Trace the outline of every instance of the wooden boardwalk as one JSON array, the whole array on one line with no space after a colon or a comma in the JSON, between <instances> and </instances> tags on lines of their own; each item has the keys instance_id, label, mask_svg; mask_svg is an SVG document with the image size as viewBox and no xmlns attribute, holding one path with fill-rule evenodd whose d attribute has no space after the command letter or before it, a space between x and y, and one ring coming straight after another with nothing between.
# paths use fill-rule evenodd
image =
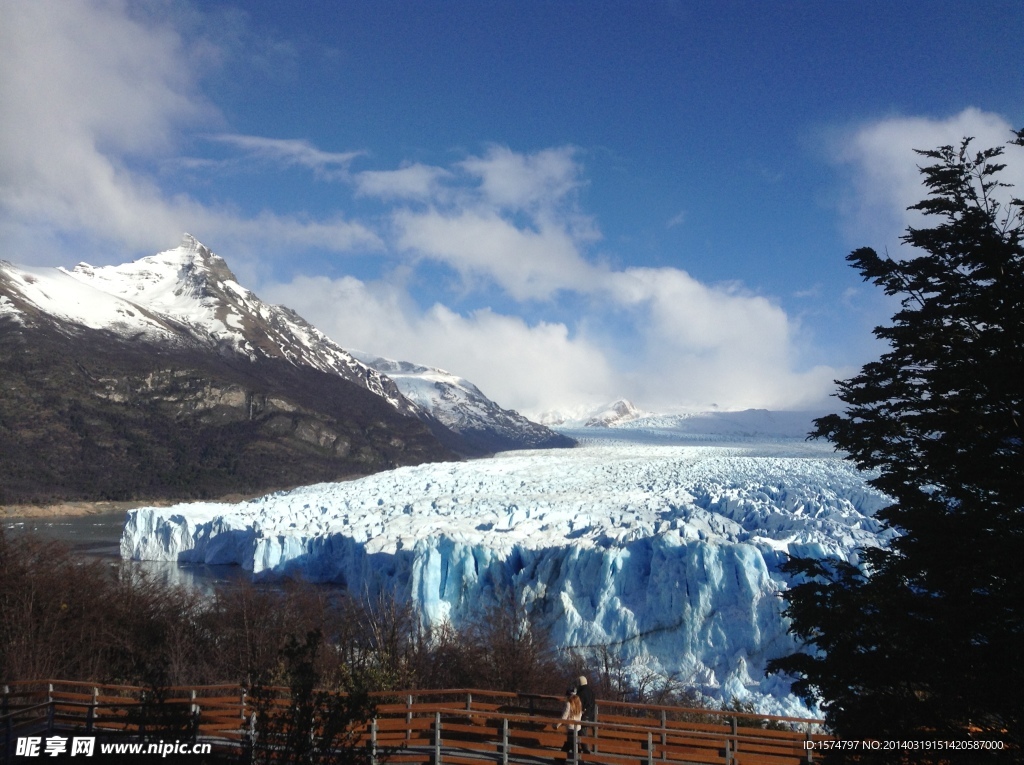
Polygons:
<instances>
[{"instance_id":1,"label":"wooden boardwalk","mask_svg":"<svg viewBox=\"0 0 1024 765\"><path fill-rule=\"evenodd\" d=\"M562 700L556 697L458 689L376 693L377 715L358 731L359 741L377 762L469 765L477 763L592 763L606 765L802 765L819 759L806 742L826 740L817 720L599 701L596 721L579 734L582 754L566 753L567 731L559 728ZM53 681L11 683L4 687L0 715L1 756L8 757L18 736L76 731L83 735L101 735L120 732L141 736L164 720L188 720L196 740L211 743L217 749L233 748L241 752L247 744L255 705L242 687L225 685L167 689L161 704L155 706L140 687ZM286 689L275 689L277 705L286 706Z\"/></svg>"}]
</instances>

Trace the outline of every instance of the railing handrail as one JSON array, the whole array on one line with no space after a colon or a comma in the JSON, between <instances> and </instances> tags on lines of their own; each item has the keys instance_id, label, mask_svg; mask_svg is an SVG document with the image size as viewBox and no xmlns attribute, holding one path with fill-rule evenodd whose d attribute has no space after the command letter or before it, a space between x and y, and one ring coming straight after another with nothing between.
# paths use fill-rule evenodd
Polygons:
<instances>
[{"instance_id":1,"label":"railing handrail","mask_svg":"<svg viewBox=\"0 0 1024 765\"><path fill-rule=\"evenodd\" d=\"M574 724L561 718L557 709L529 706L530 712L521 711L522 700L562 702L561 697L462 688L375 692L374 697L403 700L379 705L376 717L353 730L375 752L381 723L393 736L396 720L409 724L405 746L423 746L428 737L432 745L474 750L476 738L463 741L467 725L476 727L487 740L500 740L503 752L520 747L527 751L558 746L558 727ZM810 763L812 755L802 747L812 734L803 730L769 731L755 727L736 727L736 714L725 712L724 724L668 719L663 715L598 721L580 723L590 734L579 736L597 747L591 761L611 764L646 752L647 763L654 763L655 750L661 751L661 763L674 746L694 746L730 764L733 754L749 744L767 752L766 747ZM70 681L49 680L9 683L4 688L5 703L11 696L29 699L36 693L18 693L18 689L37 687L47 694L47 701L15 709L0 717L10 739L13 719L46 709L48 726L63 729L85 725L87 731L125 730L125 723L142 731L147 722L130 710L146 708L145 687ZM237 748L250 738L249 718L257 705L243 686L225 684L210 686L174 687L161 701L175 706L192 704L193 735L218 745ZM654 711L695 712L707 719L709 710L634 704L630 707ZM216 692L218 701L210 703L198 691ZM275 701L285 701L288 688L278 687ZM134 696L117 697L100 693L132 691ZM411 701L425 696L442 697L441 701ZM92 690L92 701L77 689L84 687ZM786 718L802 723L817 723L809 718ZM767 715L759 719L778 719Z\"/></svg>"},{"instance_id":2,"label":"railing handrail","mask_svg":"<svg viewBox=\"0 0 1024 765\"><path fill-rule=\"evenodd\" d=\"M599 706L606 709L612 707L655 712L671 712L676 714L695 715L817 725L824 725L823 719L743 712L738 711L637 703L604 699L598 699ZM512 699L535 699L560 704L565 700L560 696L541 694L498 691L478 688L426 689L421 688L370 692L370 698L413 697L428 695L437 696L470 696ZM71 680L43 679L31 680L9 681L3 684L8 687L55 686L69 686L110 691L145 692L152 689L142 686ZM160 689L170 694L199 692L225 691L232 694L250 693L254 688L238 684L212 684L208 685L172 686ZM285 694L289 692L288 686L262 686L263 690Z\"/></svg>"},{"instance_id":3,"label":"railing handrail","mask_svg":"<svg viewBox=\"0 0 1024 765\"><path fill-rule=\"evenodd\" d=\"M34 705L30 707L23 707L0 715L0 723L4 723L26 713L41 709L49 708L54 702L51 700Z\"/></svg>"}]
</instances>

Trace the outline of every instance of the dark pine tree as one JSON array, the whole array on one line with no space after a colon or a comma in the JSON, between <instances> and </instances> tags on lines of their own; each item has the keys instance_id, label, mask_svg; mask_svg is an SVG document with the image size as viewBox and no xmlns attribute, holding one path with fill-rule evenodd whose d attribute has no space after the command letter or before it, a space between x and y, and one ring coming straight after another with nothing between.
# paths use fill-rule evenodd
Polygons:
<instances>
[{"instance_id":1,"label":"dark pine tree","mask_svg":"<svg viewBox=\"0 0 1024 765\"><path fill-rule=\"evenodd\" d=\"M862 469L876 474L869 482L894 500L878 517L899 534L887 548L864 551L864 566L795 558L786 565L799 583L785 595L793 632L804 641L809 651L773 661L769 670L795 674L794 690L806 699L820 702L831 730L842 739L934 740L999 739L1010 748L996 760L979 751L880 753L877 762L1014 762L1023 759L1021 717L1024 706L1024 243L1024 201L1011 196L999 179L1001 147L975 152L967 138L959 145L917 152L931 163L921 169L928 196L914 207L936 222L931 228L908 228L902 240L914 249L907 258L893 259L864 247L847 256L866 281L901 299L901 309L875 335L886 342L889 350L850 379L836 382L845 412L816 420L812 437L825 437ZM1024 147L1024 130L1010 144Z\"/></svg>"}]
</instances>

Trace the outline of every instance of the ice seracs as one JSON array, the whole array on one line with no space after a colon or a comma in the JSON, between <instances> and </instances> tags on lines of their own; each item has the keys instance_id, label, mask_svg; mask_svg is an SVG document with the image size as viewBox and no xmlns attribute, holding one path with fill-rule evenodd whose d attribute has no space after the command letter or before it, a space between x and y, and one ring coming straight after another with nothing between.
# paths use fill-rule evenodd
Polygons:
<instances>
[{"instance_id":1,"label":"ice seracs","mask_svg":"<svg viewBox=\"0 0 1024 765\"><path fill-rule=\"evenodd\" d=\"M803 711L782 678L764 678L764 663L796 648L787 632L779 593L789 585L779 568L787 554L830 555L857 562L859 547L880 544L888 537L873 515L887 500L865 485L862 476L827 447L792 440L729 446L668 444L663 434L619 440L614 429L599 429L580 449L510 452L491 459L403 468L345 483L311 486L234 505L205 504L131 511L121 544L124 557L203 563L237 563L263 576L295 572L314 580L336 582L358 593L393 592L412 601L425 623L462 622L509 591L515 594L563 646L606 646L632 665L668 673L726 702L735 696L776 711Z\"/></svg>"}]
</instances>

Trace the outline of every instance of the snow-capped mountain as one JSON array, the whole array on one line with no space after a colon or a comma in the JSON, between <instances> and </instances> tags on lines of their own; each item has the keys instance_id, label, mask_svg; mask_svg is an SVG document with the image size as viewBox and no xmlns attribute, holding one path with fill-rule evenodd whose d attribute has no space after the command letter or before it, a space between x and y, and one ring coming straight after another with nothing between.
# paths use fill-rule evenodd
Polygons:
<instances>
[{"instance_id":1,"label":"snow-capped mountain","mask_svg":"<svg viewBox=\"0 0 1024 765\"><path fill-rule=\"evenodd\" d=\"M626 399L619 399L610 403L596 407L588 406L579 406L567 409L553 410L545 412L538 418L539 422L550 427L558 427L562 429L586 427L615 427L647 415L630 401Z\"/></svg>"},{"instance_id":2,"label":"snow-capped mountain","mask_svg":"<svg viewBox=\"0 0 1024 765\"><path fill-rule=\"evenodd\" d=\"M732 411L722 410L657 413L643 411L627 400L621 399L602 407L546 412L538 419L543 423L578 439L587 439L592 433L592 428L607 428L616 431L618 438L628 438L628 432L635 431L643 438L650 438L656 434L668 439L683 439L689 442L708 441L738 441L776 439L805 439L813 428L813 420L827 412L817 410L797 411L776 411L757 409Z\"/></svg>"},{"instance_id":3,"label":"snow-capped mountain","mask_svg":"<svg viewBox=\"0 0 1024 765\"><path fill-rule=\"evenodd\" d=\"M409 598L425 623L462 623L495 603L495 593L513 592L558 643L583 651L602 646L642 674L651 670L669 675L726 703L734 698L753 701L766 712L805 713L783 677L765 677L765 663L799 647L787 631L780 594L790 583L779 567L788 555L831 556L857 563L859 547L882 544L891 536L873 516L889 500L865 484L863 476L828 445L774 437L737 446L666 440L665 433L592 427L577 449L504 453L490 459L402 468L344 483L315 485L233 505L196 504L131 511L120 546L125 558L239 565L260 575L294 573L371 595L383 590Z\"/></svg>"},{"instance_id":4,"label":"snow-capped mountain","mask_svg":"<svg viewBox=\"0 0 1024 765\"><path fill-rule=\"evenodd\" d=\"M621 425L640 418L643 413L631 402L625 399L620 399L597 411L590 414L584 423L584 427L608 427Z\"/></svg>"},{"instance_id":5,"label":"snow-capped mountain","mask_svg":"<svg viewBox=\"0 0 1024 765\"><path fill-rule=\"evenodd\" d=\"M351 351L355 357L392 380L405 397L434 416L441 423L473 444L487 451L561 447L574 446L574 440L529 420L515 411L504 409L483 394L475 384L444 370L375 356L361 351Z\"/></svg>"},{"instance_id":6,"label":"snow-capped mountain","mask_svg":"<svg viewBox=\"0 0 1024 765\"><path fill-rule=\"evenodd\" d=\"M391 380L359 362L288 308L268 305L239 284L222 259L188 235L179 247L129 264L96 268L83 264L73 269L27 268L0 261L0 364L5 385L0 400L0 502L51 502L64 500L187 498L247 494L375 472L389 467L446 459L473 452L461 439L403 396Z\"/></svg>"},{"instance_id":7,"label":"snow-capped mountain","mask_svg":"<svg viewBox=\"0 0 1024 765\"><path fill-rule=\"evenodd\" d=\"M403 414L416 415L418 411L385 376L364 365L289 308L266 304L239 283L224 261L187 233L178 247L122 265L95 268L83 262L70 271L63 269L23 268L4 263L0 279L0 290L6 293L0 309L21 321L44 315L89 328L109 331L123 338L193 348L204 348L239 354L251 360L275 358L340 376L380 396Z\"/></svg>"},{"instance_id":8,"label":"snow-capped mountain","mask_svg":"<svg viewBox=\"0 0 1024 765\"><path fill-rule=\"evenodd\" d=\"M647 414L630 421L619 423L615 426L620 432L639 431L646 434L659 433L666 437L696 441L702 440L719 442L729 440L734 442L776 440L805 440L812 429L814 419L827 413L820 410L775 411L760 409L749 409L740 411L725 411L721 410L667 414Z\"/></svg>"}]
</instances>

